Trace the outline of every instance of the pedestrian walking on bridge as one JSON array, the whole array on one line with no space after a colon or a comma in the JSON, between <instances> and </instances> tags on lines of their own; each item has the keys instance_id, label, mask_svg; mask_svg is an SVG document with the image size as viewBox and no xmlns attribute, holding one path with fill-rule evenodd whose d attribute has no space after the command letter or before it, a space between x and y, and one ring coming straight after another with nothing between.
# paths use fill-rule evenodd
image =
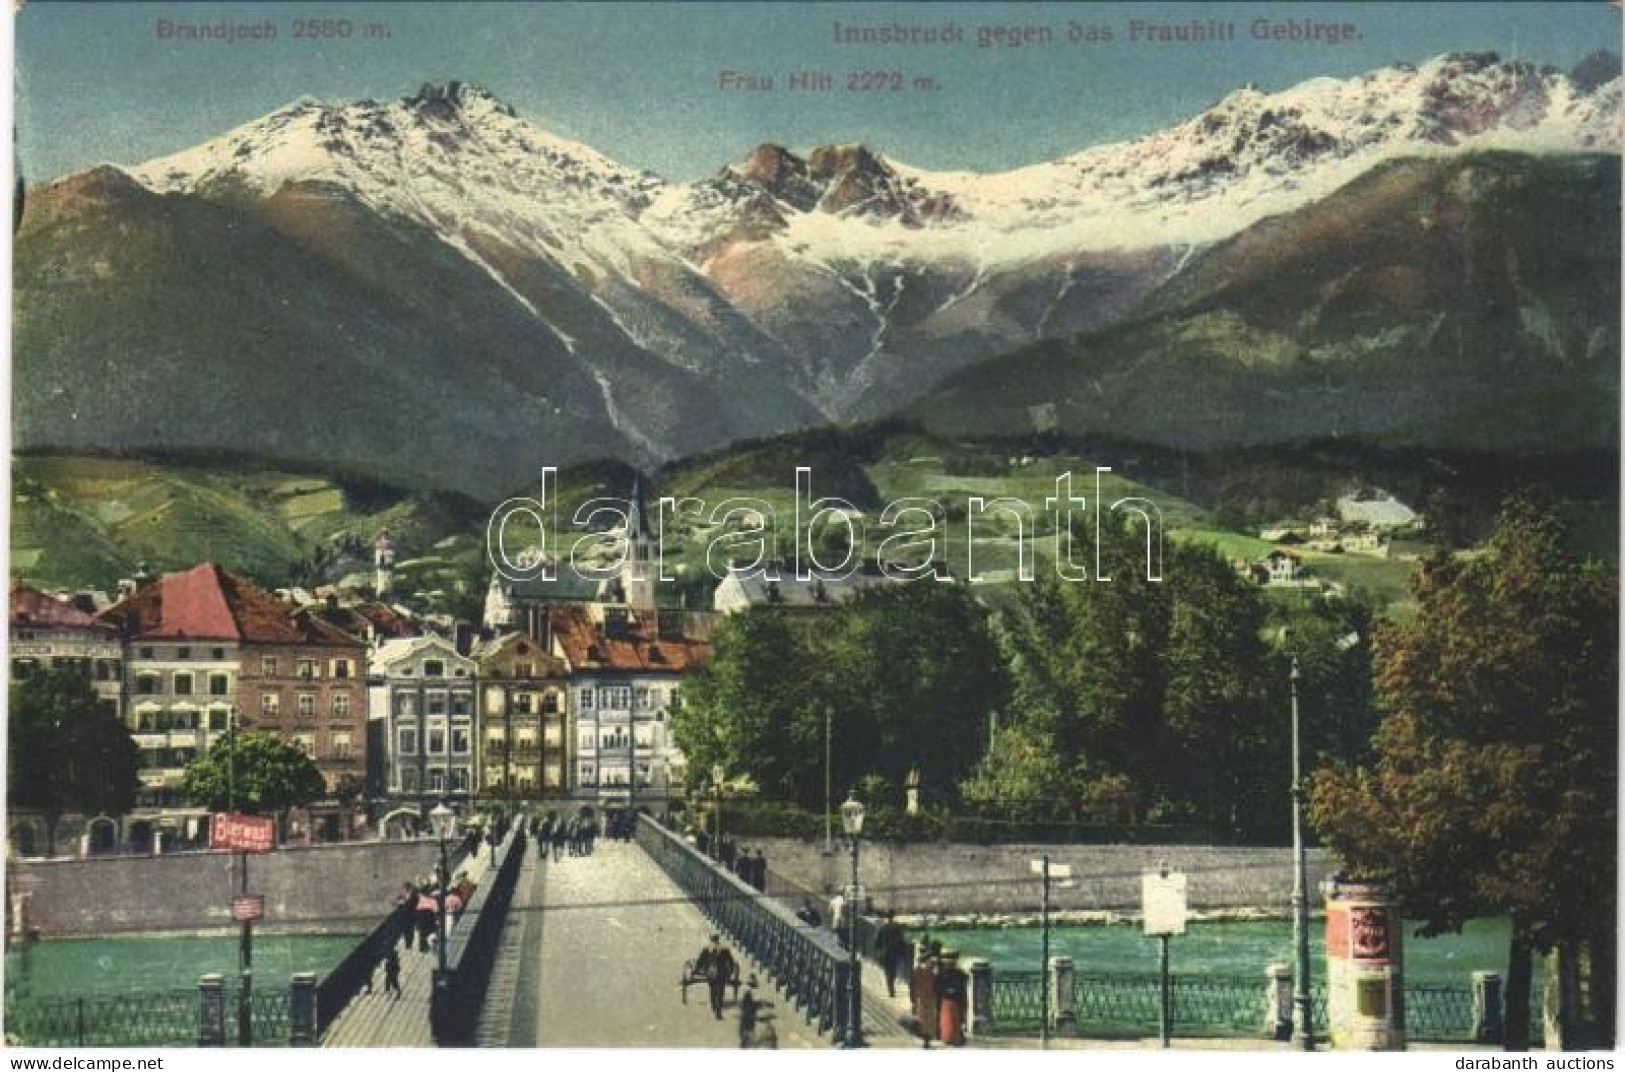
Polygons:
<instances>
[{"instance_id":1,"label":"pedestrian walking on bridge","mask_svg":"<svg viewBox=\"0 0 1625 1072\"><path fill-rule=\"evenodd\" d=\"M738 970L736 961L731 952L721 941L720 934L712 934L710 944L700 953L695 962L696 972L705 978L708 988L711 1008L716 1019L721 1020L726 986L733 980Z\"/></svg>"}]
</instances>

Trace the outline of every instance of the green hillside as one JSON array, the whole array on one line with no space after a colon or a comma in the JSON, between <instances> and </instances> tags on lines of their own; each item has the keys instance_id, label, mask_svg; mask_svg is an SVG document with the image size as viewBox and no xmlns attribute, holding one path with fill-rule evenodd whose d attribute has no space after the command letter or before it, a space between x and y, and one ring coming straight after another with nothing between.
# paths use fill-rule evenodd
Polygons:
<instances>
[{"instance_id":1,"label":"green hillside","mask_svg":"<svg viewBox=\"0 0 1625 1072\"><path fill-rule=\"evenodd\" d=\"M13 463L12 573L16 576L46 586L109 588L142 564L159 573L211 560L269 586L324 583L371 567L371 543L379 528L388 528L404 560L450 536L479 535L484 513L462 497L416 492L242 466L207 466L122 459L24 455Z\"/></svg>"}]
</instances>

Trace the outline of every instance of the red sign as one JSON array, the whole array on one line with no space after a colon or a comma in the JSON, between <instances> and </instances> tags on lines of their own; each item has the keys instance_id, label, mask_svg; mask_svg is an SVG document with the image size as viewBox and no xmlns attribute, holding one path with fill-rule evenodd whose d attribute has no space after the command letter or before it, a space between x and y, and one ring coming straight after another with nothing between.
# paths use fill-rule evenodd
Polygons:
<instances>
[{"instance_id":1,"label":"red sign","mask_svg":"<svg viewBox=\"0 0 1625 1072\"><path fill-rule=\"evenodd\" d=\"M241 922L254 921L262 918L264 914L264 895L243 894L234 896L231 903L231 916L234 921Z\"/></svg>"},{"instance_id":2,"label":"red sign","mask_svg":"<svg viewBox=\"0 0 1625 1072\"><path fill-rule=\"evenodd\" d=\"M273 851L275 844L275 825L272 819L238 815L226 813L217 813L212 816L210 848L249 853L267 853Z\"/></svg>"}]
</instances>

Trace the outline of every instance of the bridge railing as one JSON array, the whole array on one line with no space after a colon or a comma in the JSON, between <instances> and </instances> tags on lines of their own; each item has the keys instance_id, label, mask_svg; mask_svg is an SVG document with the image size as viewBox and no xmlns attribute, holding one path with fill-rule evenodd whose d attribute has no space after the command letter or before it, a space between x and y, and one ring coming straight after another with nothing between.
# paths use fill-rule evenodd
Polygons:
<instances>
[{"instance_id":1,"label":"bridge railing","mask_svg":"<svg viewBox=\"0 0 1625 1072\"><path fill-rule=\"evenodd\" d=\"M503 842L501 863L476 890L457 926L447 937L445 977L437 979L431 997L430 1019L435 1040L439 1046L475 1046L479 1015L491 977L528 840L523 830L518 828Z\"/></svg>"},{"instance_id":2,"label":"bridge railing","mask_svg":"<svg viewBox=\"0 0 1625 1072\"><path fill-rule=\"evenodd\" d=\"M837 1040L845 1036L849 1012L849 963L847 955L827 932L810 927L777 902L761 894L734 875L720 869L688 843L646 816L640 816L636 832L637 842L689 898L737 945L760 964L794 1005L818 1031L831 1031Z\"/></svg>"},{"instance_id":3,"label":"bridge railing","mask_svg":"<svg viewBox=\"0 0 1625 1072\"><path fill-rule=\"evenodd\" d=\"M375 970L383 959L390 945L401 938L399 919L392 911L342 960L321 979L317 987L317 1036L324 1034L352 999L372 980ZM448 862L453 875L471 852L470 844L461 840L454 849L448 849ZM438 848L435 842L425 842L427 853L432 855L432 866L438 866Z\"/></svg>"}]
</instances>

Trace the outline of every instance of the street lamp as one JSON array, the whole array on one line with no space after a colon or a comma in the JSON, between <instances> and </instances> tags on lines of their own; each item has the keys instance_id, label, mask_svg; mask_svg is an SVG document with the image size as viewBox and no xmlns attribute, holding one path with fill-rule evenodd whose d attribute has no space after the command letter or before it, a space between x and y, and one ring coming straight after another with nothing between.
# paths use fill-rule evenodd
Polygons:
<instances>
[{"instance_id":1,"label":"street lamp","mask_svg":"<svg viewBox=\"0 0 1625 1072\"><path fill-rule=\"evenodd\" d=\"M1306 855L1303 833L1304 792L1302 783L1298 691L1300 674L1297 656L1293 656L1289 676L1291 722L1292 778L1291 786L1294 869L1292 900L1297 965L1294 1000L1298 1017L1301 1048L1307 1052L1314 1051L1310 977L1311 964L1308 929Z\"/></svg>"},{"instance_id":2,"label":"street lamp","mask_svg":"<svg viewBox=\"0 0 1625 1072\"><path fill-rule=\"evenodd\" d=\"M848 920L849 980L849 1009L848 1030L844 1048L860 1048L864 1046L861 1021L862 1014L860 968L857 921L859 896L859 840L866 810L853 789L841 807L842 827L849 841L851 856L851 884L846 901Z\"/></svg>"},{"instance_id":3,"label":"street lamp","mask_svg":"<svg viewBox=\"0 0 1625 1072\"><path fill-rule=\"evenodd\" d=\"M440 880L438 894L438 934L437 951L438 968L435 984L437 988L445 985L446 961L446 899L449 882L449 865L447 855L447 841L454 834L455 814L443 801L429 812L432 829L439 845L440 863Z\"/></svg>"},{"instance_id":4,"label":"street lamp","mask_svg":"<svg viewBox=\"0 0 1625 1072\"><path fill-rule=\"evenodd\" d=\"M722 764L718 763L713 765L711 770L715 795L712 853L713 859L722 860L722 804L725 770Z\"/></svg>"}]
</instances>

